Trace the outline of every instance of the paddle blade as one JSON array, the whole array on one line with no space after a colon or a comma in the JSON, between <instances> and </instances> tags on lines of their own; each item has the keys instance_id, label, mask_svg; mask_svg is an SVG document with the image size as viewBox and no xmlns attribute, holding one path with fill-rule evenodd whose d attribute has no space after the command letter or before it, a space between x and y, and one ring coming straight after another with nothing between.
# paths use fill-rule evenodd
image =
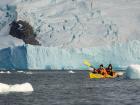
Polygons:
<instances>
[{"instance_id":1,"label":"paddle blade","mask_svg":"<svg viewBox=\"0 0 140 105\"><path fill-rule=\"evenodd\" d=\"M91 65L86 59L84 62L85 66L86 65L90 67L91 67Z\"/></svg>"}]
</instances>

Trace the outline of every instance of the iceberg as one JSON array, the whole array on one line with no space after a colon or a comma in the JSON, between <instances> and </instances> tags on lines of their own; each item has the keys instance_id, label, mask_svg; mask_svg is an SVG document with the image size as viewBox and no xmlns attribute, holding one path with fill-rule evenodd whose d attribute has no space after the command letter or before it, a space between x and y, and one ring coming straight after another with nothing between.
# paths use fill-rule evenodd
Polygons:
<instances>
[{"instance_id":1,"label":"iceberg","mask_svg":"<svg viewBox=\"0 0 140 105\"><path fill-rule=\"evenodd\" d=\"M22 84L17 84L10 86L10 92L30 92L34 91L34 90L31 84L29 83L24 83Z\"/></svg>"},{"instance_id":2,"label":"iceberg","mask_svg":"<svg viewBox=\"0 0 140 105\"><path fill-rule=\"evenodd\" d=\"M9 71L5 71L7 72L3 71L0 71L0 74L11 74L11 72Z\"/></svg>"},{"instance_id":3,"label":"iceberg","mask_svg":"<svg viewBox=\"0 0 140 105\"><path fill-rule=\"evenodd\" d=\"M12 92L21 92L25 93L34 91L33 87L32 86L30 83L26 83L20 84L10 85L2 83L0 83L0 94L4 94Z\"/></svg>"},{"instance_id":4,"label":"iceberg","mask_svg":"<svg viewBox=\"0 0 140 105\"><path fill-rule=\"evenodd\" d=\"M135 64L128 66L128 67L126 71L126 77L130 79L140 79L140 65L137 64L133 65Z\"/></svg>"},{"instance_id":5,"label":"iceberg","mask_svg":"<svg viewBox=\"0 0 140 105\"><path fill-rule=\"evenodd\" d=\"M75 72L71 70L69 71L67 72L71 74L72 74L76 73Z\"/></svg>"}]
</instances>

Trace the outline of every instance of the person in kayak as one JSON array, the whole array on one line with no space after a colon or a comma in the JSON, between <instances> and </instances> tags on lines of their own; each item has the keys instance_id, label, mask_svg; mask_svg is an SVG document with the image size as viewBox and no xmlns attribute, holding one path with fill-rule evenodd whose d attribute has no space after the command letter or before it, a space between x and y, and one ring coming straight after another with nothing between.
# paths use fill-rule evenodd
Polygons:
<instances>
[{"instance_id":1,"label":"person in kayak","mask_svg":"<svg viewBox=\"0 0 140 105\"><path fill-rule=\"evenodd\" d=\"M112 72L112 64L109 64L107 68L106 69L107 73L110 75Z\"/></svg>"},{"instance_id":2,"label":"person in kayak","mask_svg":"<svg viewBox=\"0 0 140 105\"><path fill-rule=\"evenodd\" d=\"M102 63L99 67L99 69L97 69L97 71L100 75L101 73L105 78L108 74L106 70L103 66L103 65Z\"/></svg>"},{"instance_id":3,"label":"person in kayak","mask_svg":"<svg viewBox=\"0 0 140 105\"><path fill-rule=\"evenodd\" d=\"M115 71L114 73L112 69L112 64L109 64L107 68L106 69L107 73L112 76L115 75Z\"/></svg>"}]
</instances>

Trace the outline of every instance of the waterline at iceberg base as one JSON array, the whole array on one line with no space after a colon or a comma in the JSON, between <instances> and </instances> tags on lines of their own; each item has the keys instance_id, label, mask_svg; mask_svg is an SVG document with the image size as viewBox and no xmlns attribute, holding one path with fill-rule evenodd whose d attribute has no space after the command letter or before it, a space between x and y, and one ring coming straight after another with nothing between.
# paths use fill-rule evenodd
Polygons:
<instances>
[{"instance_id":1,"label":"waterline at iceberg base","mask_svg":"<svg viewBox=\"0 0 140 105\"><path fill-rule=\"evenodd\" d=\"M118 70L125 69L128 65L133 64L140 64L140 42L136 40L134 40L124 44L115 44L115 43L109 46L102 47L82 48L70 48L50 47L37 46L29 45L25 45L11 48L11 47L3 49L0 50L0 68L3 69L14 69L16 70L21 69L42 70L50 70L57 69L62 70L67 69L80 70L84 70L89 69L82 63L85 59L89 60L93 65L94 67L98 67L98 65L102 63L106 66L110 63L112 63L115 69L120 69Z\"/></svg>"}]
</instances>

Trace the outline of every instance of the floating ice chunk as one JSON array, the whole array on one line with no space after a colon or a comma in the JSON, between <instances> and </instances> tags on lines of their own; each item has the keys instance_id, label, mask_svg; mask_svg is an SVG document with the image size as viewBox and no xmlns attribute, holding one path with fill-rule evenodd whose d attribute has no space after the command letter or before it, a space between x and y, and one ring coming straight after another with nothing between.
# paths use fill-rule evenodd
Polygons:
<instances>
[{"instance_id":1,"label":"floating ice chunk","mask_svg":"<svg viewBox=\"0 0 140 105\"><path fill-rule=\"evenodd\" d=\"M126 77L132 79L140 79L140 65L136 64L134 65L132 65L128 66L127 70L126 71Z\"/></svg>"},{"instance_id":2,"label":"floating ice chunk","mask_svg":"<svg viewBox=\"0 0 140 105\"><path fill-rule=\"evenodd\" d=\"M9 71L5 72L8 74L11 74L11 72Z\"/></svg>"},{"instance_id":3,"label":"floating ice chunk","mask_svg":"<svg viewBox=\"0 0 140 105\"><path fill-rule=\"evenodd\" d=\"M21 71L17 71L17 73L29 74L34 74L31 72L27 72Z\"/></svg>"},{"instance_id":4,"label":"floating ice chunk","mask_svg":"<svg viewBox=\"0 0 140 105\"><path fill-rule=\"evenodd\" d=\"M5 72L4 71L0 71L0 74L4 74Z\"/></svg>"},{"instance_id":5,"label":"floating ice chunk","mask_svg":"<svg viewBox=\"0 0 140 105\"><path fill-rule=\"evenodd\" d=\"M27 72L24 74L34 74L31 72Z\"/></svg>"},{"instance_id":6,"label":"floating ice chunk","mask_svg":"<svg viewBox=\"0 0 140 105\"><path fill-rule=\"evenodd\" d=\"M71 70L72 71L68 71L68 73L73 73L71 74L75 73L75 72Z\"/></svg>"},{"instance_id":7,"label":"floating ice chunk","mask_svg":"<svg viewBox=\"0 0 140 105\"><path fill-rule=\"evenodd\" d=\"M5 71L0 71L0 74L12 74L10 73L12 72L8 71L3 72Z\"/></svg>"},{"instance_id":8,"label":"floating ice chunk","mask_svg":"<svg viewBox=\"0 0 140 105\"><path fill-rule=\"evenodd\" d=\"M10 86L6 84L0 83L0 93L8 93L10 89Z\"/></svg>"},{"instance_id":9,"label":"floating ice chunk","mask_svg":"<svg viewBox=\"0 0 140 105\"><path fill-rule=\"evenodd\" d=\"M33 88L31 84L29 83L23 83L25 84L20 84L12 85L10 88L10 92L32 92L33 90Z\"/></svg>"},{"instance_id":10,"label":"floating ice chunk","mask_svg":"<svg viewBox=\"0 0 140 105\"><path fill-rule=\"evenodd\" d=\"M24 71L16 71L19 73L24 73Z\"/></svg>"},{"instance_id":11,"label":"floating ice chunk","mask_svg":"<svg viewBox=\"0 0 140 105\"><path fill-rule=\"evenodd\" d=\"M31 92L34 91L34 90L31 84L30 83L26 83L20 84L10 85L2 83L0 83L0 94L2 94L12 92L25 92L23 93L27 92Z\"/></svg>"}]
</instances>

